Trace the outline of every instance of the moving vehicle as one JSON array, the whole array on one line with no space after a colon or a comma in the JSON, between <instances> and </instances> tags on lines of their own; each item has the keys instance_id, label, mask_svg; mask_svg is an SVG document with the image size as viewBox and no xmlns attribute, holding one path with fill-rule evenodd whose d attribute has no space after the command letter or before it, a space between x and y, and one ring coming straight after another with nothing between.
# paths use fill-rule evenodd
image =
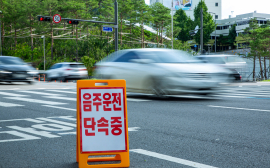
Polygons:
<instances>
[{"instance_id":1,"label":"moving vehicle","mask_svg":"<svg viewBox=\"0 0 270 168\"><path fill-rule=\"evenodd\" d=\"M62 63L58 63L53 65L50 69L45 72L47 80L49 81L54 80L58 80L64 82L67 80L74 80L83 79L88 77L88 73L86 67L85 68L84 64L75 62L64 62Z\"/></svg>"},{"instance_id":2,"label":"moving vehicle","mask_svg":"<svg viewBox=\"0 0 270 168\"><path fill-rule=\"evenodd\" d=\"M168 95L191 94L209 94L214 93L219 89L220 83L226 81L229 73L226 69L216 66L217 65L206 64L196 58L191 56L186 52L177 50L159 49L153 48L155 49L137 49L121 50L110 55L96 64L95 71L95 78L100 79L125 79L126 83L127 91L132 92L155 94L159 96Z\"/></svg>"},{"instance_id":3,"label":"moving vehicle","mask_svg":"<svg viewBox=\"0 0 270 168\"><path fill-rule=\"evenodd\" d=\"M32 79L33 76L38 74L38 72L31 66L30 66L18 57L6 56L0 56L0 82L9 82L7 83L16 82L26 82L30 84L32 84L33 80Z\"/></svg>"},{"instance_id":4,"label":"moving vehicle","mask_svg":"<svg viewBox=\"0 0 270 168\"><path fill-rule=\"evenodd\" d=\"M247 67L247 64L244 59L240 58L239 56L233 55L202 55L198 56L195 56L199 59L212 64L216 64L223 67L229 69L231 73L230 74L230 78L233 80L241 80L242 77L241 77L240 73L246 71Z\"/></svg>"}]
</instances>

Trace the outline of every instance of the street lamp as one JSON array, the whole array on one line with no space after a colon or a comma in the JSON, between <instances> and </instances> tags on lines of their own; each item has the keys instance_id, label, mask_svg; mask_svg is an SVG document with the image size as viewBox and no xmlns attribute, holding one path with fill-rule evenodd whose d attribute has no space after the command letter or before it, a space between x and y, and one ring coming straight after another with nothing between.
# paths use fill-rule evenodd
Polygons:
<instances>
[{"instance_id":1,"label":"street lamp","mask_svg":"<svg viewBox=\"0 0 270 168\"><path fill-rule=\"evenodd\" d=\"M1 49L0 54L2 57L2 36L1 38L2 33L1 26L1 18L0 21L0 51ZM0 14L3 14L1 10L0 9Z\"/></svg>"},{"instance_id":2,"label":"street lamp","mask_svg":"<svg viewBox=\"0 0 270 168\"><path fill-rule=\"evenodd\" d=\"M217 27L216 22L216 17L215 18L215 54L216 52L216 25ZM209 12L210 13L214 14L216 16L216 14L217 13Z\"/></svg>"},{"instance_id":3,"label":"street lamp","mask_svg":"<svg viewBox=\"0 0 270 168\"><path fill-rule=\"evenodd\" d=\"M45 36L44 35L40 37L43 39L44 53L44 71L45 69Z\"/></svg>"}]
</instances>

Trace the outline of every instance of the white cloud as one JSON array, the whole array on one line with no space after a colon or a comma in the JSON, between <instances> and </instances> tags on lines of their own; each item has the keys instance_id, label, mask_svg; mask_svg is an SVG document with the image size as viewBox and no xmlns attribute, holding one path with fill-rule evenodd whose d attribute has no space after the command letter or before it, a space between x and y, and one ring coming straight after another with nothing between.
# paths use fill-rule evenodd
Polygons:
<instances>
[{"instance_id":1,"label":"white cloud","mask_svg":"<svg viewBox=\"0 0 270 168\"><path fill-rule=\"evenodd\" d=\"M237 15L254 12L256 9L257 13L263 13L270 14L270 9L269 11L270 5L270 0L253 0L255 1L247 0L222 0L222 18L228 18L230 14L231 16L231 11L235 11L233 13L233 17L235 17Z\"/></svg>"}]
</instances>

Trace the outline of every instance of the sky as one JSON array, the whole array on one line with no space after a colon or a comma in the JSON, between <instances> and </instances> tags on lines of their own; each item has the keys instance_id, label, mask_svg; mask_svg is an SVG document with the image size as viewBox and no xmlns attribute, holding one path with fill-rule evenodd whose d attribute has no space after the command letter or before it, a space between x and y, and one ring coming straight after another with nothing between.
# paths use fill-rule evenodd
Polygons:
<instances>
[{"instance_id":1,"label":"sky","mask_svg":"<svg viewBox=\"0 0 270 168\"><path fill-rule=\"evenodd\" d=\"M263 13L270 14L270 0L222 0L222 19L229 18L229 15L232 15L234 18L237 15L254 12L256 9L257 13ZM146 4L150 4L150 0L145 0ZM233 13L233 15L232 14L231 11L235 11Z\"/></svg>"}]
</instances>

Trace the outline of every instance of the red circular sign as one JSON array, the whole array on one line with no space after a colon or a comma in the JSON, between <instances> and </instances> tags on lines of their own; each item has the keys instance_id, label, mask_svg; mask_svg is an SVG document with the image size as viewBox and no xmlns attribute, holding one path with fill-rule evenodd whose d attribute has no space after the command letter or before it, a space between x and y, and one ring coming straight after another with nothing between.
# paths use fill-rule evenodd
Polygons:
<instances>
[{"instance_id":1,"label":"red circular sign","mask_svg":"<svg viewBox=\"0 0 270 168\"><path fill-rule=\"evenodd\" d=\"M53 17L54 24L55 22L56 24L61 22L61 16L59 14L55 14Z\"/></svg>"}]
</instances>

